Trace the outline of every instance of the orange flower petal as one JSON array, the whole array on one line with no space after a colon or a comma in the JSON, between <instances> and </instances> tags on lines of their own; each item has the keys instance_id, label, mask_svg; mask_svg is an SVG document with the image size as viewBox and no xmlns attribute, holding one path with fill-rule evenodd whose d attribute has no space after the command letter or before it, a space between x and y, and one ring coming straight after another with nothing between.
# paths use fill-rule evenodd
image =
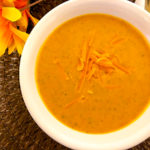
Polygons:
<instances>
[{"instance_id":1,"label":"orange flower petal","mask_svg":"<svg viewBox=\"0 0 150 150\"><path fill-rule=\"evenodd\" d=\"M17 36L25 42L27 40L28 36L29 35L25 32L23 32L17 29L11 25L10 26L10 30Z\"/></svg>"},{"instance_id":2,"label":"orange flower petal","mask_svg":"<svg viewBox=\"0 0 150 150\"><path fill-rule=\"evenodd\" d=\"M15 7L18 8L22 8L26 6L28 4L29 0L15 0L14 4L15 2Z\"/></svg>"},{"instance_id":3,"label":"orange flower petal","mask_svg":"<svg viewBox=\"0 0 150 150\"><path fill-rule=\"evenodd\" d=\"M18 37L14 35L14 37L13 35L15 43L18 53L21 54L24 46L24 41L19 38Z\"/></svg>"},{"instance_id":4,"label":"orange flower petal","mask_svg":"<svg viewBox=\"0 0 150 150\"><path fill-rule=\"evenodd\" d=\"M14 42L13 38L13 34L11 32L10 36L10 39L8 43L8 47L10 47Z\"/></svg>"},{"instance_id":5,"label":"orange flower petal","mask_svg":"<svg viewBox=\"0 0 150 150\"><path fill-rule=\"evenodd\" d=\"M8 54L10 55L15 49L16 47L14 42L12 45L8 47Z\"/></svg>"},{"instance_id":6,"label":"orange flower petal","mask_svg":"<svg viewBox=\"0 0 150 150\"><path fill-rule=\"evenodd\" d=\"M14 7L14 0L3 0L3 6L12 7Z\"/></svg>"},{"instance_id":7,"label":"orange flower petal","mask_svg":"<svg viewBox=\"0 0 150 150\"><path fill-rule=\"evenodd\" d=\"M1 41L0 46L0 56L2 56L5 52L6 48L7 50L8 44L9 43L11 38L11 33L10 35L7 31L6 34L6 35L1 36L0 41ZM3 38L3 36L4 36L4 37Z\"/></svg>"},{"instance_id":8,"label":"orange flower petal","mask_svg":"<svg viewBox=\"0 0 150 150\"><path fill-rule=\"evenodd\" d=\"M2 26L1 28L0 26L0 38L4 39L3 38L5 37L5 33L6 33L8 29Z\"/></svg>"},{"instance_id":9,"label":"orange flower petal","mask_svg":"<svg viewBox=\"0 0 150 150\"><path fill-rule=\"evenodd\" d=\"M14 42L13 35L11 35L10 40L8 44L8 53L9 55L15 50L16 46Z\"/></svg>"},{"instance_id":10,"label":"orange flower petal","mask_svg":"<svg viewBox=\"0 0 150 150\"><path fill-rule=\"evenodd\" d=\"M24 12L23 10L22 14L22 18L21 19L17 21L17 26L19 26L19 29L22 31L26 31L27 30L28 22L28 18L25 10Z\"/></svg>"},{"instance_id":11,"label":"orange flower petal","mask_svg":"<svg viewBox=\"0 0 150 150\"><path fill-rule=\"evenodd\" d=\"M5 18L0 18L0 26L6 26L8 24L8 20L4 19Z\"/></svg>"},{"instance_id":12,"label":"orange flower petal","mask_svg":"<svg viewBox=\"0 0 150 150\"><path fill-rule=\"evenodd\" d=\"M20 19L22 15L20 11L14 7L2 7L2 16L7 19L13 22L14 22Z\"/></svg>"},{"instance_id":13,"label":"orange flower petal","mask_svg":"<svg viewBox=\"0 0 150 150\"><path fill-rule=\"evenodd\" d=\"M29 11L26 10L28 17L30 18L34 25L36 25L37 24L39 20L32 16Z\"/></svg>"},{"instance_id":14,"label":"orange flower petal","mask_svg":"<svg viewBox=\"0 0 150 150\"><path fill-rule=\"evenodd\" d=\"M0 45L0 56L2 56L4 54L7 47L7 43L5 42L1 42Z\"/></svg>"}]
</instances>

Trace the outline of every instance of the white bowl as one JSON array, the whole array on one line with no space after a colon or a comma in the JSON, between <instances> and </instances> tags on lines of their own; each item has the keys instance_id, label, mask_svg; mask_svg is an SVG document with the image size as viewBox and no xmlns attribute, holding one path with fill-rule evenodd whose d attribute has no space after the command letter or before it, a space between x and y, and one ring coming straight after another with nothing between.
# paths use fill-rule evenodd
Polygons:
<instances>
[{"instance_id":1,"label":"white bowl","mask_svg":"<svg viewBox=\"0 0 150 150\"><path fill-rule=\"evenodd\" d=\"M64 22L74 17L89 13L99 13L110 14L121 18L128 21L136 27L150 40L150 15L144 10L138 6L129 2L121 0L77 0L73 0L64 3L55 8L42 18L37 25L33 30L30 35L25 45L22 56L21 60L20 69L20 81L21 89L25 103L32 117L42 130L55 140L64 145L68 147L73 149L96 150L112 150L125 149L129 148L138 144L150 136L150 106L141 117L133 123L128 126L127 127L115 132L107 134L100 134L96 135L92 134L87 134L76 131L64 125L60 122L48 111L39 95L36 87L35 76L35 68L36 58L40 47L50 33L58 26Z\"/></svg>"}]
</instances>

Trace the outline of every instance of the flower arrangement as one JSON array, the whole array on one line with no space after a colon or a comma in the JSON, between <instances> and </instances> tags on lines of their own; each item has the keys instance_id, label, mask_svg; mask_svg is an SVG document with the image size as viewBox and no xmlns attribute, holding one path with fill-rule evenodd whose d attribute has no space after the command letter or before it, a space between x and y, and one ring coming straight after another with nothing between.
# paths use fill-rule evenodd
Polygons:
<instances>
[{"instance_id":1,"label":"flower arrangement","mask_svg":"<svg viewBox=\"0 0 150 150\"><path fill-rule=\"evenodd\" d=\"M39 20L35 18L30 14L29 9L32 6L42 1L43 0L39 0L34 3L30 4L29 0L0 0L0 56L2 56L5 52L7 48L8 50L8 54L10 54L15 51L17 50L20 55L21 55L24 45L28 37L27 28L29 23L29 19L33 22L34 26L38 21Z\"/></svg>"}]
</instances>

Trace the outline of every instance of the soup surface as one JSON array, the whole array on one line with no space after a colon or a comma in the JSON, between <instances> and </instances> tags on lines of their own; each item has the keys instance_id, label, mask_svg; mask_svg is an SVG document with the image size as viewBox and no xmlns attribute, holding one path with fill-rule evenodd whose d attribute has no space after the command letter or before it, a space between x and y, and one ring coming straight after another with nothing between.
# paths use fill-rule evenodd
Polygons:
<instances>
[{"instance_id":1,"label":"soup surface","mask_svg":"<svg viewBox=\"0 0 150 150\"><path fill-rule=\"evenodd\" d=\"M62 123L76 130L87 133L106 133L118 130L128 125L139 117L145 110L148 107L150 99L150 49L149 44L142 34L134 27L125 21L112 16L101 14L88 14L70 20L64 23L54 30L52 34L51 33L40 49L37 59L35 73L37 86L43 101L50 112Z\"/></svg>"}]
</instances>

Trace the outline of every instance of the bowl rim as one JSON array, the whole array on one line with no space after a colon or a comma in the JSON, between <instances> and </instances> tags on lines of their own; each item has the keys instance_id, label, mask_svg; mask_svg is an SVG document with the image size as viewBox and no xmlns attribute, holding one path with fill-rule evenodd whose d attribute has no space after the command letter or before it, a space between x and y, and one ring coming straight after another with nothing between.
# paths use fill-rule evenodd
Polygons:
<instances>
[{"instance_id":1,"label":"bowl rim","mask_svg":"<svg viewBox=\"0 0 150 150\"><path fill-rule=\"evenodd\" d=\"M84 148L83 144L82 146L78 145L79 146L72 144L74 143L67 143L67 141L63 139L61 139L56 135L49 133L47 131L45 127L39 119L38 117L37 119L35 112L33 112L29 103L28 99L30 99L25 95L24 80L24 67L23 67L24 65L26 50L27 49L31 39L31 36L34 35L41 26L44 21L49 18L49 14L53 12L54 13L56 12L54 11L59 11L59 8L61 8L65 6L65 5L69 5L71 3L75 3L79 1L77 0L72 0L65 2L56 7L50 11L43 17L32 31L26 43L22 54L19 73L20 86L24 101L27 108L31 115L34 120L43 131L55 140L64 145L71 148L80 149L84 149ZM140 137L133 137L124 144L125 143L120 143L120 145L114 145L114 149L119 149L117 148L125 149L130 148L130 147L140 143L142 141L143 141L150 136L148 132L147 134L147 131L150 131L150 127L147 126L147 129L146 127L144 132L143 130L143 134L141 133L144 136ZM119 0L118 1L118 2L125 3L129 5L130 5L136 9L137 9L143 13L150 16L147 12L138 6L127 1ZM87 0L82 3L85 3L92 0ZM93 0L95 1L104 1L102 0Z\"/></svg>"}]
</instances>

